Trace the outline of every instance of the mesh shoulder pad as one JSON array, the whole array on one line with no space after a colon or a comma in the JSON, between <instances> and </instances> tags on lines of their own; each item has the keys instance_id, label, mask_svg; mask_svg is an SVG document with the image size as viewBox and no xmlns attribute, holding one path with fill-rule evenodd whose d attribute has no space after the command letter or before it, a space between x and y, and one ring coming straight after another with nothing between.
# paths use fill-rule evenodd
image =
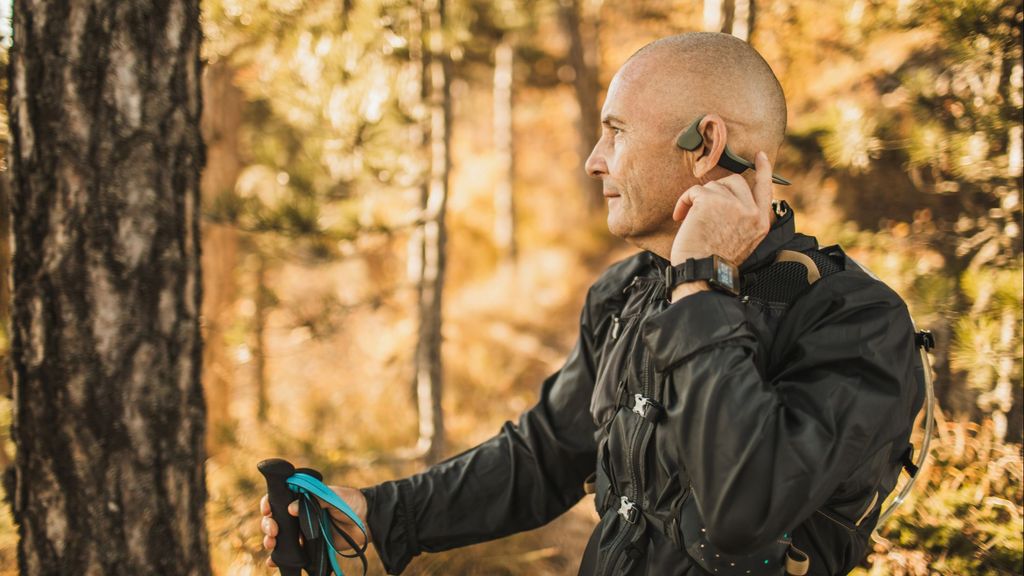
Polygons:
<instances>
[{"instance_id":1,"label":"mesh shoulder pad","mask_svg":"<svg viewBox=\"0 0 1024 576\"><path fill-rule=\"evenodd\" d=\"M813 284L822 278L841 270L842 266L834 257L817 249L812 249L801 252L780 250L772 264L744 276L741 295L771 304L789 306Z\"/></svg>"}]
</instances>

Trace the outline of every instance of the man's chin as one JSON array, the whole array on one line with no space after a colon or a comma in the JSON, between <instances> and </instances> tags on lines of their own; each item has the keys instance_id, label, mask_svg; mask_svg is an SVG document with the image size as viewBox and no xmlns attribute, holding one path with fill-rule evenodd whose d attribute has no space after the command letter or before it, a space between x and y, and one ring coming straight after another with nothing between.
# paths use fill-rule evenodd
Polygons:
<instances>
[{"instance_id":1,"label":"man's chin","mask_svg":"<svg viewBox=\"0 0 1024 576\"><path fill-rule=\"evenodd\" d=\"M607 220L607 226L610 234L628 242L632 235L629 226L613 213L610 211Z\"/></svg>"}]
</instances>

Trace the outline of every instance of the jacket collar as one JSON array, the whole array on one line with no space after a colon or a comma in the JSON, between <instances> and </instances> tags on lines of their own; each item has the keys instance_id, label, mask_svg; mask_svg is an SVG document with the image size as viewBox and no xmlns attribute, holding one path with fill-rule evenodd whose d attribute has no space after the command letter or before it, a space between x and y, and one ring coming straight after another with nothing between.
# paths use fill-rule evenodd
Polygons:
<instances>
[{"instance_id":1,"label":"jacket collar","mask_svg":"<svg viewBox=\"0 0 1024 576\"><path fill-rule=\"evenodd\" d=\"M768 233L754 251L739 267L741 273L745 273L757 268L774 260L776 253L784 246L792 241L795 235L795 220L793 210L784 200L772 205L776 215L776 219Z\"/></svg>"},{"instance_id":2,"label":"jacket collar","mask_svg":"<svg viewBox=\"0 0 1024 576\"><path fill-rule=\"evenodd\" d=\"M796 235L795 230L795 220L792 208L783 200L772 206L776 215L776 219L766 236L747 259L738 267L741 274L751 271L773 261L777 252L784 246L792 241ZM651 259L652 264L658 269L659 273L664 273L665 268L670 265L670 261L651 252L647 252Z\"/></svg>"}]
</instances>

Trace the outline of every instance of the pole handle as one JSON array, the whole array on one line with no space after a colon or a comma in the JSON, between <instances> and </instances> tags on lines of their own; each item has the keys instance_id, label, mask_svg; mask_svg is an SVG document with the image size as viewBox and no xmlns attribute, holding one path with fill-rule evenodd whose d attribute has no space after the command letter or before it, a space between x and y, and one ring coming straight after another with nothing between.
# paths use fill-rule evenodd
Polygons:
<instances>
[{"instance_id":1,"label":"pole handle","mask_svg":"<svg viewBox=\"0 0 1024 576\"><path fill-rule=\"evenodd\" d=\"M277 542L270 559L279 567L282 576L301 576L301 571L307 564L306 555L300 546L299 539L300 530L298 518L289 514L287 508L289 503L296 498L287 485L286 480L296 472L294 466L286 460L274 458L260 462L257 467L266 479L268 497L272 516L278 526Z\"/></svg>"}]
</instances>

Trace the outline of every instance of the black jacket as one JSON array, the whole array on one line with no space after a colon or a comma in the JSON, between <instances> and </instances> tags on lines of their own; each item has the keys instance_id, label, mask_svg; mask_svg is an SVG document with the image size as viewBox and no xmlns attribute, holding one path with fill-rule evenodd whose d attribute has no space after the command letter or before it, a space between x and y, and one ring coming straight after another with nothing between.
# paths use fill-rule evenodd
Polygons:
<instances>
[{"instance_id":1,"label":"black jacket","mask_svg":"<svg viewBox=\"0 0 1024 576\"><path fill-rule=\"evenodd\" d=\"M743 298L705 291L670 305L662 281L666 260L645 251L613 266L590 289L581 315L578 341L561 370L544 381L538 404L484 443L412 477L365 489L374 543L389 574L399 574L415 555L481 542L541 526L566 511L584 496L584 484L597 484L596 504L601 518L582 562L580 574L623 575L783 574L782 555L790 542L810 557L810 574L845 574L861 560L884 498L895 484L913 420L923 399L911 321L903 300L836 249L819 249L813 238L794 233L793 213L787 210L742 267ZM804 265L775 263L781 250L808 255L818 267L822 278L809 284Z\"/></svg>"}]
</instances>

